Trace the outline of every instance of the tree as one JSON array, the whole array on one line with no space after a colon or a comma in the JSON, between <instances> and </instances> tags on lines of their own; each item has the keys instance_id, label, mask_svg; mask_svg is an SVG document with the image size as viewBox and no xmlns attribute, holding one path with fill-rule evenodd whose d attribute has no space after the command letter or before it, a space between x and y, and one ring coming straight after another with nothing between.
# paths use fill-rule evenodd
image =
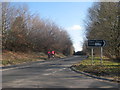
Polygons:
<instances>
[{"instance_id":1,"label":"tree","mask_svg":"<svg viewBox=\"0 0 120 90\"><path fill-rule=\"evenodd\" d=\"M9 34L10 36L9 37L10 41L9 39L9 45L11 46L7 47L14 51L25 51L27 48L27 44L28 46L26 38L27 34L26 30L27 32L27 28L24 22L24 19L21 17L16 17L16 19L13 23L11 27L11 30Z\"/></svg>"},{"instance_id":2,"label":"tree","mask_svg":"<svg viewBox=\"0 0 120 90\"><path fill-rule=\"evenodd\" d=\"M41 19L39 15L35 14L33 15L29 13L29 9L25 5L21 6L13 6L9 4L5 3L4 3L2 11L2 28L3 36L2 34L3 40L3 49L14 51L27 51L42 52L46 53L49 50L54 50L57 52L61 52L67 55L71 54L72 48L72 42L69 36L65 31L64 29L59 27L56 23L52 21L47 19L45 20ZM10 11L12 12L8 12L8 10Z\"/></svg>"},{"instance_id":3,"label":"tree","mask_svg":"<svg viewBox=\"0 0 120 90\"><path fill-rule=\"evenodd\" d=\"M117 2L98 2L100 3L95 3L92 8L89 9L89 20L86 26L87 32L86 37L87 35L87 39L101 39L106 40L107 43L104 50L105 54L106 55L111 58L118 59L120 58L119 55L120 57L120 48L119 50L120 39L119 32L120 34L119 23L119 19L118 15L119 17L118 9L119 11L118 7L119 3Z\"/></svg>"},{"instance_id":4,"label":"tree","mask_svg":"<svg viewBox=\"0 0 120 90\"><path fill-rule=\"evenodd\" d=\"M11 13L7 13L10 12L12 10L12 6L11 8L9 3L2 3L2 27L1 25L2 29L2 44L3 46L2 47L3 49L7 47L5 46L8 38L8 32L10 25L11 17Z\"/></svg>"}]
</instances>

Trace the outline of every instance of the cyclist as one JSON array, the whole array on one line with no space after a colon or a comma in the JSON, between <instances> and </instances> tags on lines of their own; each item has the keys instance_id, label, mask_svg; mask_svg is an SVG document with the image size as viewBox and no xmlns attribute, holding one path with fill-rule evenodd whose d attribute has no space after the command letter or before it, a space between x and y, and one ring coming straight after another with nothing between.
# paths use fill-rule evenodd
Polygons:
<instances>
[{"instance_id":1,"label":"cyclist","mask_svg":"<svg viewBox=\"0 0 120 90\"><path fill-rule=\"evenodd\" d=\"M48 52L48 58L52 57L51 56L51 52L49 50Z\"/></svg>"},{"instance_id":2,"label":"cyclist","mask_svg":"<svg viewBox=\"0 0 120 90\"><path fill-rule=\"evenodd\" d=\"M55 56L55 51L52 51L51 54L54 59Z\"/></svg>"}]
</instances>

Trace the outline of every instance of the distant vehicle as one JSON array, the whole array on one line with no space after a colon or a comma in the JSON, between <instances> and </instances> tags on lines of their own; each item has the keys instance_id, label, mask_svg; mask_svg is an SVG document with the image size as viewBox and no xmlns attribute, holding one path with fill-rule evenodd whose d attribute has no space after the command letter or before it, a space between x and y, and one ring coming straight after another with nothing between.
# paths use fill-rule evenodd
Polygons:
<instances>
[{"instance_id":1,"label":"distant vehicle","mask_svg":"<svg viewBox=\"0 0 120 90\"><path fill-rule=\"evenodd\" d=\"M86 53L82 51L77 51L79 52L75 52L74 55L88 55Z\"/></svg>"}]
</instances>

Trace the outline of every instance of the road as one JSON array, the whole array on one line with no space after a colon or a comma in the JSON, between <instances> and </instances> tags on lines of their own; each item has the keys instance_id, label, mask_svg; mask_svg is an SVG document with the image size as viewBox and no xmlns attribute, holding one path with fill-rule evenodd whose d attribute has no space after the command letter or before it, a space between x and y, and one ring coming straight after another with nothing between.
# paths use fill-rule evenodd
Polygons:
<instances>
[{"instance_id":1,"label":"road","mask_svg":"<svg viewBox=\"0 0 120 90\"><path fill-rule=\"evenodd\" d=\"M81 61L81 60L85 59L85 57L75 56L73 57L71 57L63 59L51 60L43 62L39 61L33 63L29 63L24 65L20 65L17 67L10 69L4 69L2 72L2 79L3 79L2 83L2 87L5 88L118 88L118 84L116 83L105 81L100 80L93 78L77 73L73 71L69 68L71 65Z\"/></svg>"}]
</instances>

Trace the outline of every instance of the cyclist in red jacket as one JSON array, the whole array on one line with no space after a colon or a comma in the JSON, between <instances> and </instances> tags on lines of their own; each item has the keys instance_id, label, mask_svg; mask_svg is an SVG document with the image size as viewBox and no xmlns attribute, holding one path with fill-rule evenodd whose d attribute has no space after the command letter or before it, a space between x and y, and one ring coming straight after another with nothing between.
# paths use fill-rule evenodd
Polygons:
<instances>
[{"instance_id":1,"label":"cyclist in red jacket","mask_svg":"<svg viewBox=\"0 0 120 90\"><path fill-rule=\"evenodd\" d=\"M49 50L48 52L48 58L52 57L51 56L51 52Z\"/></svg>"},{"instance_id":2,"label":"cyclist in red jacket","mask_svg":"<svg viewBox=\"0 0 120 90\"><path fill-rule=\"evenodd\" d=\"M55 51L52 51L51 54L54 59L55 56Z\"/></svg>"}]
</instances>

